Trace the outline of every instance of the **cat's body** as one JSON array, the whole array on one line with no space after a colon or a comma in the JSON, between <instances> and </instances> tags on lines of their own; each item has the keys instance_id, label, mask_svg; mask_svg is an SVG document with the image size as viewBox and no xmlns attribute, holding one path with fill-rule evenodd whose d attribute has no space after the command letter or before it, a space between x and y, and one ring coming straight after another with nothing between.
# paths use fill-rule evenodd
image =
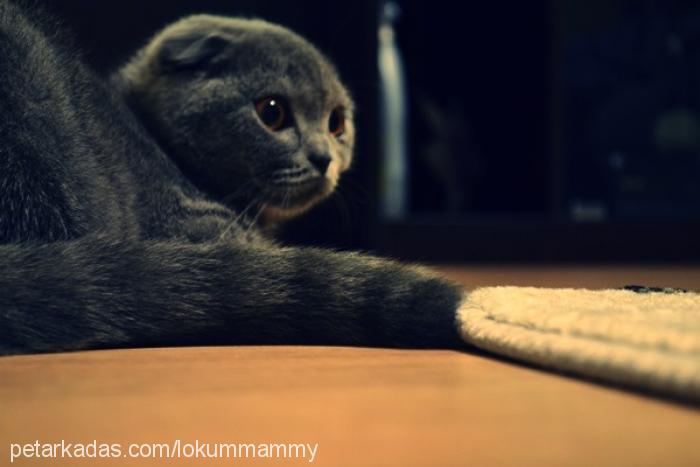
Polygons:
<instances>
[{"instance_id":1,"label":"cat's body","mask_svg":"<svg viewBox=\"0 0 700 467\"><path fill-rule=\"evenodd\" d=\"M162 53L141 52L114 81L115 90L91 74L78 59L10 3L0 0L0 291L0 354L132 346L237 343L307 343L442 347L458 345L453 316L461 298L461 290L426 271L359 254L277 246L259 232L258 224L271 224L302 211L332 191L340 173L350 164L352 123L339 132L339 117L351 118L351 103L331 68L309 44L287 31L264 23L235 23L221 37L188 27L167 31ZM284 66L288 97L260 90L272 86L263 73L247 83L236 81L241 74L227 66L242 57L247 74L257 70L245 54L226 55L240 31L270 27L275 39L266 50L287 49L289 57L272 57L265 67ZM299 109L293 120L277 123L280 102ZM169 76L149 76L144 65L160 63ZM247 85L260 87L253 103L240 90ZM138 87L144 78L166 81ZM333 134L320 137L319 121ZM266 134L275 148L264 151ZM195 17L195 21L219 21L208 17ZM221 157L230 148L231 161Z\"/></svg>"}]
</instances>

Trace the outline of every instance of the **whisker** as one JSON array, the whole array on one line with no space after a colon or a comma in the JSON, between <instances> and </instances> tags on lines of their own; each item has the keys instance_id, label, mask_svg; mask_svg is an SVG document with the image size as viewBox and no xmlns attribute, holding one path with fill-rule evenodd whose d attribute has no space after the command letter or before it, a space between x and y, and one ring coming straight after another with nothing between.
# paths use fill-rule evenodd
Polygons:
<instances>
[{"instance_id":1,"label":"whisker","mask_svg":"<svg viewBox=\"0 0 700 467\"><path fill-rule=\"evenodd\" d=\"M253 228L256 224L260 216L267 206L267 204L265 203L261 203L260 208L257 213L253 218L250 223L245 232L245 236L247 239L250 232L251 232Z\"/></svg>"},{"instance_id":2,"label":"whisker","mask_svg":"<svg viewBox=\"0 0 700 467\"><path fill-rule=\"evenodd\" d=\"M219 239L223 239L231 230L245 215L251 207L259 201L257 198L256 198L249 202L246 206L231 222L222 232Z\"/></svg>"},{"instance_id":3,"label":"whisker","mask_svg":"<svg viewBox=\"0 0 700 467\"><path fill-rule=\"evenodd\" d=\"M284 208L288 207L289 199L290 193L291 195L291 191L290 187L286 187L285 192L283 199L283 203L282 204Z\"/></svg>"}]
</instances>

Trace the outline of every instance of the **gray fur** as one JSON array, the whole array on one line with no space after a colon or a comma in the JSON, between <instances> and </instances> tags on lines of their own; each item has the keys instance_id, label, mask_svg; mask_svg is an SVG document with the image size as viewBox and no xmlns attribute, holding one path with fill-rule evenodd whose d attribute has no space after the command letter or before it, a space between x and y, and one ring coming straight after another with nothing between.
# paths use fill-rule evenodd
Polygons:
<instances>
[{"instance_id":1,"label":"gray fur","mask_svg":"<svg viewBox=\"0 0 700 467\"><path fill-rule=\"evenodd\" d=\"M462 291L428 271L360 254L278 246L261 234L256 217L241 211L253 205L272 222L297 214L333 190L335 182L326 175L313 194L279 198L270 177L291 162L303 167L310 152L331 151L338 175L351 163L352 129L344 142L332 143L321 130L330 106L341 104L351 117L352 105L330 64L306 41L279 27L256 21L226 20L204 16L193 17L163 31L107 86L88 71L73 50L59 46L50 22L27 18L18 7L0 0L0 293L0 354L137 346L201 344L286 343L438 347L459 346L453 318ZM285 134L270 134L251 115L251 99L268 92L285 93L294 109L295 125Z\"/></svg>"},{"instance_id":2,"label":"gray fur","mask_svg":"<svg viewBox=\"0 0 700 467\"><path fill-rule=\"evenodd\" d=\"M228 204L242 209L259 199L261 204L271 197L293 199L292 189L279 190L273 183L292 169L315 173L307 157L311 154L329 155L331 162L317 195L298 203L282 206L279 201L263 211L263 220L271 222L296 216L333 191L342 172L350 166L354 139L352 120L353 104L332 66L311 44L284 28L262 21L195 15L174 23L156 35L120 72L114 81L118 89L167 152L198 188ZM259 123L253 104L256 100L268 96L282 96L293 110L293 125L282 131L270 132ZM348 124L342 137L336 138L328 133L328 114L337 106L343 109Z\"/></svg>"}]
</instances>

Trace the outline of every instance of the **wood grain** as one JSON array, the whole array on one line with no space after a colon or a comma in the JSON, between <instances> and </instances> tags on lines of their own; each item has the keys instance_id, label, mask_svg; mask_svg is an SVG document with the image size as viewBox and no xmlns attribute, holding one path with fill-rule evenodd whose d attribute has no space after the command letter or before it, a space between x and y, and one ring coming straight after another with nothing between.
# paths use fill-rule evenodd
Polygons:
<instances>
[{"instance_id":1,"label":"wood grain","mask_svg":"<svg viewBox=\"0 0 700 467\"><path fill-rule=\"evenodd\" d=\"M316 465L459 465L463 466L596 465L700 465L700 411L693 407L533 369L472 352L316 347L270 347L209 347L102 351L0 358L0 465L7 465L9 443L56 442L161 443L175 440L215 442L286 442L319 443ZM444 270L470 287L501 284L602 287L632 282L695 287L700 283L700 268L581 268L453 267ZM239 459L217 462L213 460L115 459L101 462L87 461L78 465L174 465L247 464ZM47 459L22 459L14 465L76 465ZM283 463L301 465L308 461L287 461ZM272 464L258 459L252 464Z\"/></svg>"},{"instance_id":2,"label":"wood grain","mask_svg":"<svg viewBox=\"0 0 700 467\"><path fill-rule=\"evenodd\" d=\"M541 265L537 266L515 265L453 265L451 266L441 266L437 268L469 289L486 286L508 285L521 286L586 288L594 289L617 288L627 285L640 285L683 288L700 292L700 266L664 265L591 265L587 266L573 265Z\"/></svg>"}]
</instances>

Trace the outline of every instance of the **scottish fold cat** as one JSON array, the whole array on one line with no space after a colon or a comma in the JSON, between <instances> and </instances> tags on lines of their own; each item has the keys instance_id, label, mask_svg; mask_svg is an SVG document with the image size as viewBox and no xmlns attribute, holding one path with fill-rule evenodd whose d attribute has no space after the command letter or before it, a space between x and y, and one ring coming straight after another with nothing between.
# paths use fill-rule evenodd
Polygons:
<instances>
[{"instance_id":1,"label":"scottish fold cat","mask_svg":"<svg viewBox=\"0 0 700 467\"><path fill-rule=\"evenodd\" d=\"M460 345L453 319L463 293L460 288L425 269L362 254L279 245L265 233L267 228L303 212L331 193L351 162L354 139L353 103L331 64L307 41L286 29L262 21L200 16L189 17L163 29L107 83L82 64L79 54L56 38L50 20L37 19L6 0L0 0L0 291L0 354L8 354L120 347L213 344L325 344L416 347L451 347Z\"/></svg>"}]
</instances>

